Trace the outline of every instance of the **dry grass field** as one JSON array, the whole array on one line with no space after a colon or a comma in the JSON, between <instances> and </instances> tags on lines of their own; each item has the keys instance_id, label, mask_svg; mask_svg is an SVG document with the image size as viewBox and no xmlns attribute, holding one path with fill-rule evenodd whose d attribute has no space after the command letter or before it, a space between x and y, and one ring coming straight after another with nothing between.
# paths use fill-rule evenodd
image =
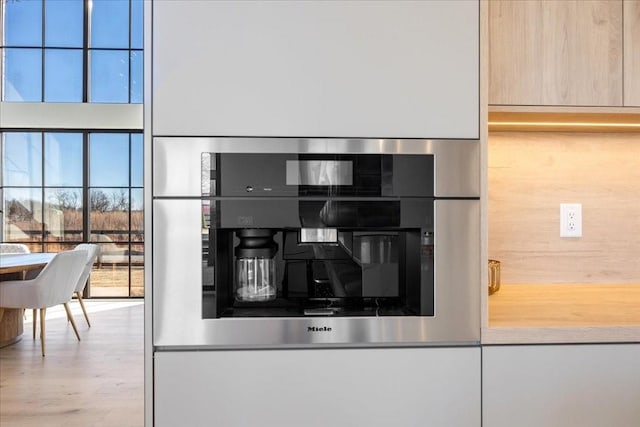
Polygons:
<instances>
[{"instance_id":1,"label":"dry grass field","mask_svg":"<svg viewBox=\"0 0 640 427\"><path fill-rule=\"evenodd\" d=\"M90 297L124 297L129 296L129 271L126 266L110 265L103 265L100 269L95 265L90 277ZM132 266L131 271L131 291L130 296L136 297L140 297L144 296L144 277L143 266Z\"/></svg>"},{"instance_id":2,"label":"dry grass field","mask_svg":"<svg viewBox=\"0 0 640 427\"><path fill-rule=\"evenodd\" d=\"M103 212L92 210L90 214L91 231L89 241L100 244L100 251L108 259L96 261L91 275L89 296L94 297L144 297L143 256L143 210L124 211L112 210ZM63 208L56 210L52 205L46 205L47 210L58 214L46 216L54 219L44 223L39 222L34 214L19 203L12 204L7 230L7 241L26 244L32 252L58 252L72 249L87 237L83 233L83 213L81 209ZM130 272L126 264L129 260L132 264ZM46 230L46 239L41 233Z\"/></svg>"}]
</instances>

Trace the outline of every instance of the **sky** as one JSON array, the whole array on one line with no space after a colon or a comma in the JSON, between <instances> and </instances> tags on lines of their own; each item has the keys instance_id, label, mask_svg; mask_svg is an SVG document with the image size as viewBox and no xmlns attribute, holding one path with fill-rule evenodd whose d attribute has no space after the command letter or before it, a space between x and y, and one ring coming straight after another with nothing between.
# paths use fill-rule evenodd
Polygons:
<instances>
[{"instance_id":1,"label":"sky","mask_svg":"<svg viewBox=\"0 0 640 427\"><path fill-rule=\"evenodd\" d=\"M5 21L4 38L1 42L3 58L3 101L83 102L83 0L5 0ZM90 11L87 94L89 102L141 103L142 99L143 53L130 49L143 49L142 0L133 0L130 6L129 0L92 0ZM82 186L82 133L44 133L44 139L41 133L4 133L3 186ZM129 161L131 156L131 186L142 186L142 135L132 135L131 152L129 148L129 134L98 134L90 134L89 153L90 176L88 184L93 187L129 186ZM43 149L45 164L41 165Z\"/></svg>"},{"instance_id":2,"label":"sky","mask_svg":"<svg viewBox=\"0 0 640 427\"><path fill-rule=\"evenodd\" d=\"M5 6L5 27L3 45L4 66L3 99L9 101L82 102L83 88L83 0L26 0L16 1L8 0ZM130 11L129 0L93 0L90 14L88 68L88 98L90 102L109 102L128 103L130 96L133 103L142 103L143 52L128 49L143 49L143 39L142 0L133 0Z\"/></svg>"}]
</instances>

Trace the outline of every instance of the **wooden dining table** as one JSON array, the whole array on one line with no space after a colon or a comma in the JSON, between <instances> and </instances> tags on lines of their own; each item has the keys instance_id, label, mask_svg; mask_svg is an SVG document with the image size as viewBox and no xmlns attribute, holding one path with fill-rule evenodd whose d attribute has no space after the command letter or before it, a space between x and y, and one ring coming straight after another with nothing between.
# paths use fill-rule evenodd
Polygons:
<instances>
[{"instance_id":1,"label":"wooden dining table","mask_svg":"<svg viewBox=\"0 0 640 427\"><path fill-rule=\"evenodd\" d=\"M56 254L54 253L28 253L24 254L0 254L0 288L3 282L9 280L21 280L28 271L40 269L46 266ZM23 332L23 309L19 308L4 308L0 307L0 348L5 347L19 341Z\"/></svg>"}]
</instances>

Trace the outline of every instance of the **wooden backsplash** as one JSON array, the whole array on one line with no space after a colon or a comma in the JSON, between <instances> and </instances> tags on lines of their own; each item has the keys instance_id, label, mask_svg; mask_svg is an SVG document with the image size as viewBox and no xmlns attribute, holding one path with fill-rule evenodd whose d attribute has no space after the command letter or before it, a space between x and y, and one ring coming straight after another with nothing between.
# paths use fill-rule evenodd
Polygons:
<instances>
[{"instance_id":1,"label":"wooden backsplash","mask_svg":"<svg viewBox=\"0 0 640 427\"><path fill-rule=\"evenodd\" d=\"M501 261L502 283L640 283L640 134L603 134L530 132L524 133L507 132L489 134L488 176L489 188L489 257ZM583 236L579 238L559 238L559 207L560 203L582 203Z\"/></svg>"}]
</instances>

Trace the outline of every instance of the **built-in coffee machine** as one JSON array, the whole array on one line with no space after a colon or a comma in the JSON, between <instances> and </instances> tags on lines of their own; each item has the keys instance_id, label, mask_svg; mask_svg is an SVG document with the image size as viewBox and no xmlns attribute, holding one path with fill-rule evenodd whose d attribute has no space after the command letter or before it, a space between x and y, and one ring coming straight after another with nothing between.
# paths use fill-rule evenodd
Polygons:
<instances>
[{"instance_id":1,"label":"built-in coffee machine","mask_svg":"<svg viewBox=\"0 0 640 427\"><path fill-rule=\"evenodd\" d=\"M477 140L190 137L155 137L153 144L153 289L153 337L155 349L279 348L329 346L474 345L479 341L481 279L480 234L480 147Z\"/></svg>"},{"instance_id":2,"label":"built-in coffee machine","mask_svg":"<svg viewBox=\"0 0 640 427\"><path fill-rule=\"evenodd\" d=\"M434 316L434 163L431 155L379 154L360 154L204 153L202 163L210 182L203 187L203 279L203 318L329 316Z\"/></svg>"}]
</instances>

